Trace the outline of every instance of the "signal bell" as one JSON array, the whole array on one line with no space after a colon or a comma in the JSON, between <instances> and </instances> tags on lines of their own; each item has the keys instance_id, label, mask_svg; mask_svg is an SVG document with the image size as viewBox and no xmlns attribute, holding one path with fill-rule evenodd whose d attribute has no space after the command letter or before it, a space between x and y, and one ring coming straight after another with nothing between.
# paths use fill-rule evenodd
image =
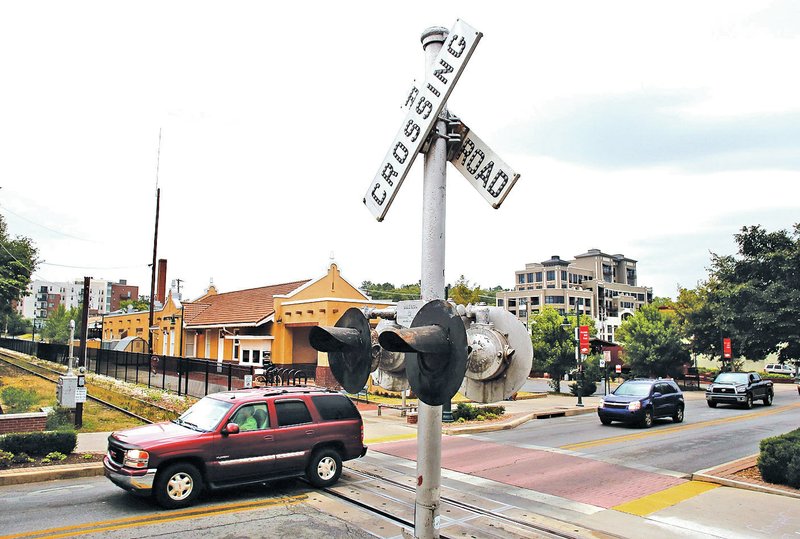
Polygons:
<instances>
[{"instance_id":1,"label":"signal bell","mask_svg":"<svg viewBox=\"0 0 800 539\"><path fill-rule=\"evenodd\" d=\"M311 328L309 336L309 341L312 347L319 351L327 352L332 373L345 390L350 393L359 393L365 386L372 368L371 338L369 323L363 312L356 308L349 308L336 323L335 327L316 326Z\"/></svg>"},{"instance_id":2,"label":"signal bell","mask_svg":"<svg viewBox=\"0 0 800 539\"><path fill-rule=\"evenodd\" d=\"M438 406L448 402L457 393L465 374L468 351L464 324L454 306L443 300L434 300L425 304L414 317L410 328L388 328L379 334L379 344L386 350L406 353L406 375L412 390L421 401L432 406Z\"/></svg>"}]
</instances>

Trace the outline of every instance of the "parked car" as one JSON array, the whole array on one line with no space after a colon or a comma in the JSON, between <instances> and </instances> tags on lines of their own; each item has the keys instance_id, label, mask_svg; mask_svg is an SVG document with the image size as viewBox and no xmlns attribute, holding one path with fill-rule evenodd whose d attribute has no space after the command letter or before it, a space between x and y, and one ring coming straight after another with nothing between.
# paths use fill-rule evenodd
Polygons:
<instances>
[{"instance_id":1,"label":"parked car","mask_svg":"<svg viewBox=\"0 0 800 539\"><path fill-rule=\"evenodd\" d=\"M630 423L637 423L646 428L651 427L655 418L668 417L679 423L684 420L685 403L682 391L674 381L665 379L638 379L625 381L612 393L603 398L597 410L602 425L608 425L615 421Z\"/></svg>"},{"instance_id":2,"label":"parked car","mask_svg":"<svg viewBox=\"0 0 800 539\"><path fill-rule=\"evenodd\" d=\"M104 459L105 476L120 487L137 494L152 495L159 504L167 508L185 507L193 503L204 488L213 489L231 487L273 479L305 475L315 487L328 487L339 479L344 461L365 456L367 449L363 444L363 420L355 405L345 395L322 388L283 388L234 390L206 396L173 421L132 428L112 433L108 439L108 452Z\"/></svg>"},{"instance_id":3,"label":"parked car","mask_svg":"<svg viewBox=\"0 0 800 539\"><path fill-rule=\"evenodd\" d=\"M774 396L773 381L763 380L756 372L725 372L718 375L706 390L706 398L708 406L714 408L720 403L737 404L749 409L755 400L762 400L764 404L768 406L772 404Z\"/></svg>"},{"instance_id":4,"label":"parked car","mask_svg":"<svg viewBox=\"0 0 800 539\"><path fill-rule=\"evenodd\" d=\"M787 364L775 363L770 364L766 364L764 371L770 374L783 374L791 376L795 375L796 371L795 367Z\"/></svg>"}]
</instances>

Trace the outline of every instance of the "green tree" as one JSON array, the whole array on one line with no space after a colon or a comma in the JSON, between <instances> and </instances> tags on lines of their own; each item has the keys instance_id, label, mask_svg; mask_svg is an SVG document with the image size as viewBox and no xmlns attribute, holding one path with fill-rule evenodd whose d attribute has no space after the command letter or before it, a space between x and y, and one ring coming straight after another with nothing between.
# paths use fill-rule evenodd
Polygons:
<instances>
[{"instance_id":1,"label":"green tree","mask_svg":"<svg viewBox=\"0 0 800 539\"><path fill-rule=\"evenodd\" d=\"M620 325L617 334L618 340L624 345L626 362L630 365L632 376L678 376L682 371L683 364L689 361L690 357L688 347L683 338L677 316L672 312L660 309L661 301L643 306Z\"/></svg>"},{"instance_id":2,"label":"green tree","mask_svg":"<svg viewBox=\"0 0 800 539\"><path fill-rule=\"evenodd\" d=\"M14 336L30 333L32 328L32 321L24 318L16 312L13 311L1 317L3 318L3 331L9 335Z\"/></svg>"},{"instance_id":3,"label":"green tree","mask_svg":"<svg viewBox=\"0 0 800 539\"><path fill-rule=\"evenodd\" d=\"M398 288L392 284L387 282L382 284L374 283L370 281L363 281L360 288L368 295L375 300L387 300L392 301L411 300L420 299L420 283L403 285Z\"/></svg>"},{"instance_id":4,"label":"green tree","mask_svg":"<svg viewBox=\"0 0 800 539\"><path fill-rule=\"evenodd\" d=\"M134 300L135 299L123 300L120 303L120 310L127 310L129 305L132 306L132 311L149 311L149 300L144 297L145 296L140 296L138 299Z\"/></svg>"},{"instance_id":5,"label":"green tree","mask_svg":"<svg viewBox=\"0 0 800 539\"><path fill-rule=\"evenodd\" d=\"M52 312L45 321L41 331L42 338L52 343L67 344L69 343L70 330L69 325L70 320L75 320L75 337L77 338L81 335L82 309L71 308L67 311L64 305L59 305L57 309Z\"/></svg>"},{"instance_id":6,"label":"green tree","mask_svg":"<svg viewBox=\"0 0 800 539\"><path fill-rule=\"evenodd\" d=\"M576 320L575 314L567 315L567 321L556 309L546 305L539 313L530 316L531 337L534 353L534 358L532 370L549 373L553 390L560 393L560 382L564 375L576 368L575 350L576 344L574 335L577 325L589 325L591 336L595 331L591 316L581 315L579 320Z\"/></svg>"},{"instance_id":7,"label":"green tree","mask_svg":"<svg viewBox=\"0 0 800 539\"><path fill-rule=\"evenodd\" d=\"M31 275L38 265L37 257L38 251L30 238L18 236L13 239L9 236L5 219L0 214L0 315L8 315L13 311L12 302L19 301L27 292L27 287L31 280Z\"/></svg>"},{"instance_id":8,"label":"green tree","mask_svg":"<svg viewBox=\"0 0 800 539\"><path fill-rule=\"evenodd\" d=\"M720 337L731 337L734 356L743 356L751 358L762 358L771 353L776 352L780 361L795 361L800 359L800 255L800 224L796 224L791 232L784 230L770 233L758 226L743 227L740 233L734 236L738 247L738 254L726 256L713 255L712 262L709 296L708 300L715 312L719 323Z\"/></svg>"},{"instance_id":9,"label":"green tree","mask_svg":"<svg viewBox=\"0 0 800 539\"><path fill-rule=\"evenodd\" d=\"M449 290L449 299L453 299L458 304L464 305L473 304L477 304L484 301L481 297L482 289L478 286L472 287L467 279L462 274L453 286Z\"/></svg>"}]
</instances>

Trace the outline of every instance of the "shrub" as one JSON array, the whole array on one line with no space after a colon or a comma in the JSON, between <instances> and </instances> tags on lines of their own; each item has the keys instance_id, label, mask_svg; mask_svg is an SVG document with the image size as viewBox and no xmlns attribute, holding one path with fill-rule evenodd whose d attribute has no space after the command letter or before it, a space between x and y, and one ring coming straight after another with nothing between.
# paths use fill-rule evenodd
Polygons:
<instances>
[{"instance_id":1,"label":"shrub","mask_svg":"<svg viewBox=\"0 0 800 539\"><path fill-rule=\"evenodd\" d=\"M27 454L23 452L14 455L12 459L12 463L17 464L22 464L29 463L35 461Z\"/></svg>"},{"instance_id":2,"label":"shrub","mask_svg":"<svg viewBox=\"0 0 800 539\"><path fill-rule=\"evenodd\" d=\"M757 462L758 467L764 480L771 483L785 484L800 489L800 428L786 434L761 440L760 445L760 452Z\"/></svg>"},{"instance_id":3,"label":"shrub","mask_svg":"<svg viewBox=\"0 0 800 539\"><path fill-rule=\"evenodd\" d=\"M594 394L597 390L597 386L595 382L586 380L583 380L582 385L582 396L589 396ZM578 382L570 384L570 392L573 396L577 396Z\"/></svg>"},{"instance_id":4,"label":"shrub","mask_svg":"<svg viewBox=\"0 0 800 539\"><path fill-rule=\"evenodd\" d=\"M7 451L14 453L25 453L35 456L42 456L54 451L69 455L75 448L77 444L77 434L73 431L49 431L47 432L13 433L4 435L0 438L0 450Z\"/></svg>"},{"instance_id":5,"label":"shrub","mask_svg":"<svg viewBox=\"0 0 800 539\"><path fill-rule=\"evenodd\" d=\"M12 464L14 455L9 452L0 450L0 469L8 468Z\"/></svg>"},{"instance_id":6,"label":"shrub","mask_svg":"<svg viewBox=\"0 0 800 539\"><path fill-rule=\"evenodd\" d=\"M48 414L46 422L46 430L50 431L57 430L74 430L74 420L70 409L62 407L57 407L52 409Z\"/></svg>"},{"instance_id":7,"label":"shrub","mask_svg":"<svg viewBox=\"0 0 800 539\"><path fill-rule=\"evenodd\" d=\"M506 409L502 406L491 406L479 407L466 403L459 403L453 413L454 421L461 422L475 420L481 421L489 419L494 419L504 414Z\"/></svg>"},{"instance_id":8,"label":"shrub","mask_svg":"<svg viewBox=\"0 0 800 539\"><path fill-rule=\"evenodd\" d=\"M47 454L41 461L43 463L60 462L66 459L67 457L66 455L58 451L54 451Z\"/></svg>"},{"instance_id":9,"label":"shrub","mask_svg":"<svg viewBox=\"0 0 800 539\"><path fill-rule=\"evenodd\" d=\"M33 390L7 386L0 389L0 396L7 408L6 413L22 413L30 411L38 399L36 392Z\"/></svg>"}]
</instances>

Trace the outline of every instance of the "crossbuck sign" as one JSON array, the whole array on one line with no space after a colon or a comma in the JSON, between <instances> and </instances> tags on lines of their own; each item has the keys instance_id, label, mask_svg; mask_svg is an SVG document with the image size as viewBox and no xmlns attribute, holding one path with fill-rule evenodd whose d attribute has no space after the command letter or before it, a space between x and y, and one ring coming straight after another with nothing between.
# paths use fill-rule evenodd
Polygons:
<instances>
[{"instance_id":1,"label":"crossbuck sign","mask_svg":"<svg viewBox=\"0 0 800 539\"><path fill-rule=\"evenodd\" d=\"M364 203L378 221L382 221L417 155L422 147L473 52L482 35L461 20L457 20L435 61L431 72L427 73L424 87L415 95L401 127L365 195Z\"/></svg>"}]
</instances>

